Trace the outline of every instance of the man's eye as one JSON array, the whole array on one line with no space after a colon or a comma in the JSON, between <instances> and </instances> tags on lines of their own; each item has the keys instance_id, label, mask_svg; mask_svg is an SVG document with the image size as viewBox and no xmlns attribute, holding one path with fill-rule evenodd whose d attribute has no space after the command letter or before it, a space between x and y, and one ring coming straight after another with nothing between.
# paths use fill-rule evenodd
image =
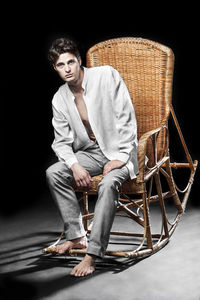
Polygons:
<instances>
[{"instance_id":1,"label":"man's eye","mask_svg":"<svg viewBox=\"0 0 200 300\"><path fill-rule=\"evenodd\" d=\"M57 64L58 69L59 68L61 68L65 65L63 64Z\"/></svg>"}]
</instances>

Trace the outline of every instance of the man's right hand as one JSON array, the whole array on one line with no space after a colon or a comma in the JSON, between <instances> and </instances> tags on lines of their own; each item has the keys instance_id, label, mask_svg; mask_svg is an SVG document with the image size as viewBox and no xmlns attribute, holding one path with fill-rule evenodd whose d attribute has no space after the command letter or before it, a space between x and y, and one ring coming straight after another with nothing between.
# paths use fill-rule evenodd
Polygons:
<instances>
[{"instance_id":1,"label":"man's right hand","mask_svg":"<svg viewBox=\"0 0 200 300\"><path fill-rule=\"evenodd\" d=\"M93 181L88 171L84 168L78 163L74 163L71 167L76 184L79 187L85 187L89 188L91 186L91 182Z\"/></svg>"}]
</instances>

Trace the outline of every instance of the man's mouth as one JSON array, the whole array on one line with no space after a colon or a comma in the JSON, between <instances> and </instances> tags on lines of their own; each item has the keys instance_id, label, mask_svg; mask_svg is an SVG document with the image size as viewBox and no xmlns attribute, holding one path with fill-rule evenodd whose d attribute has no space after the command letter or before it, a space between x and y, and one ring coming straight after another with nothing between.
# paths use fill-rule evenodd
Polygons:
<instances>
[{"instance_id":1,"label":"man's mouth","mask_svg":"<svg viewBox=\"0 0 200 300\"><path fill-rule=\"evenodd\" d=\"M65 78L71 78L72 76L72 74L69 74L65 75Z\"/></svg>"}]
</instances>

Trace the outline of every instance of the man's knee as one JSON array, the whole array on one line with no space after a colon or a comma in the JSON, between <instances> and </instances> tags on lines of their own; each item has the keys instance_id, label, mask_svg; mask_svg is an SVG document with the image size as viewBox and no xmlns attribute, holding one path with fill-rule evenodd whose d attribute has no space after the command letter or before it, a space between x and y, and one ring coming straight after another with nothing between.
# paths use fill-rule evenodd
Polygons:
<instances>
[{"instance_id":1,"label":"man's knee","mask_svg":"<svg viewBox=\"0 0 200 300\"><path fill-rule=\"evenodd\" d=\"M102 180L99 185L99 188L108 189L112 189L116 191L119 191L119 189L123 182L125 182L129 177L129 173L127 167L124 167L120 169L115 169L110 172L104 176Z\"/></svg>"},{"instance_id":2,"label":"man's knee","mask_svg":"<svg viewBox=\"0 0 200 300\"><path fill-rule=\"evenodd\" d=\"M55 169L55 164L47 168L46 173L46 178L48 183L53 183L55 180L56 175L57 177L58 172L56 168Z\"/></svg>"},{"instance_id":3,"label":"man's knee","mask_svg":"<svg viewBox=\"0 0 200 300\"><path fill-rule=\"evenodd\" d=\"M114 178L116 177L110 176L105 176L101 181L98 186L98 189L101 190L101 189L106 190L110 190L110 189L118 191L119 189L120 183Z\"/></svg>"},{"instance_id":4,"label":"man's knee","mask_svg":"<svg viewBox=\"0 0 200 300\"><path fill-rule=\"evenodd\" d=\"M116 181L114 177L109 176L105 176L99 184L98 187L98 198L101 203L104 203L105 207L107 207L110 211L111 207L108 205L112 205L114 204L113 208L116 208L118 203L119 197L119 186L120 186L119 182Z\"/></svg>"},{"instance_id":5,"label":"man's knee","mask_svg":"<svg viewBox=\"0 0 200 300\"><path fill-rule=\"evenodd\" d=\"M66 179L71 179L68 177L71 177L69 173L70 173L68 168L63 163L59 162L56 163L47 168L46 173L46 178L48 183L52 185L53 184L58 180L60 181L61 180L65 178Z\"/></svg>"}]
</instances>

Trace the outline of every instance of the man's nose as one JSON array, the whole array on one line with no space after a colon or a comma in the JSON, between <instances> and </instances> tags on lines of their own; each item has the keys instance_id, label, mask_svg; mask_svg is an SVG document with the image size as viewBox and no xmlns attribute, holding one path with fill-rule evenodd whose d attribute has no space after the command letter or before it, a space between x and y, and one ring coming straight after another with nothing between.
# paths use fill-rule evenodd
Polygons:
<instances>
[{"instance_id":1,"label":"man's nose","mask_svg":"<svg viewBox=\"0 0 200 300\"><path fill-rule=\"evenodd\" d=\"M65 66L65 70L68 74L70 72L70 68L69 65L66 64Z\"/></svg>"}]
</instances>

